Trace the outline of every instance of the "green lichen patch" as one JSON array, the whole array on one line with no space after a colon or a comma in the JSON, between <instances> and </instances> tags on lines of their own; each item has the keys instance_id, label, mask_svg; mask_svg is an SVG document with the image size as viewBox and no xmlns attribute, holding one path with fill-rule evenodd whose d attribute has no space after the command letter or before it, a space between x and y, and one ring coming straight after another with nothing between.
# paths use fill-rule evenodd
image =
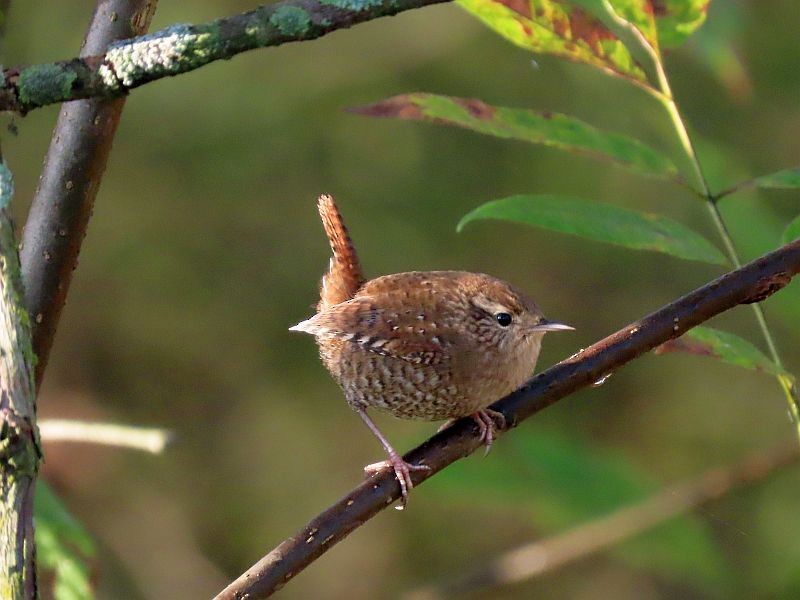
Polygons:
<instances>
[{"instance_id":1,"label":"green lichen patch","mask_svg":"<svg viewBox=\"0 0 800 600\"><path fill-rule=\"evenodd\" d=\"M382 6L385 2L382 0L320 0L321 4L333 6L342 9L357 12L363 11Z\"/></svg>"},{"instance_id":2,"label":"green lichen patch","mask_svg":"<svg viewBox=\"0 0 800 600\"><path fill-rule=\"evenodd\" d=\"M282 35L293 37L298 37L307 33L311 25L311 18L307 11L300 7L288 5L284 5L277 8L270 18L269 23L278 29Z\"/></svg>"},{"instance_id":3,"label":"green lichen patch","mask_svg":"<svg viewBox=\"0 0 800 600\"><path fill-rule=\"evenodd\" d=\"M13 176L5 164L0 162L0 209L4 209L8 207L13 196L14 190Z\"/></svg>"},{"instance_id":4,"label":"green lichen patch","mask_svg":"<svg viewBox=\"0 0 800 600\"><path fill-rule=\"evenodd\" d=\"M69 98L73 83L77 78L77 74L61 65L51 63L49 64L35 65L25 69L20 73L18 82L19 98L23 105L38 106L59 102Z\"/></svg>"}]
</instances>

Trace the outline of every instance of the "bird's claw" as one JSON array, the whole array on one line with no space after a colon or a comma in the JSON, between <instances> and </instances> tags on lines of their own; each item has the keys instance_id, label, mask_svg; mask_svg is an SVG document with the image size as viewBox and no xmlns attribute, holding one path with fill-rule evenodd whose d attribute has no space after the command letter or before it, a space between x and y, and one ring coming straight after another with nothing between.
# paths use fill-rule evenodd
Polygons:
<instances>
[{"instance_id":1,"label":"bird's claw","mask_svg":"<svg viewBox=\"0 0 800 600\"><path fill-rule=\"evenodd\" d=\"M492 445L497 436L497 430L505 430L506 422L505 416L501 413L487 408L474 412L471 416L475 421L479 430L479 441L486 446L485 455L488 455Z\"/></svg>"},{"instance_id":2,"label":"bird's claw","mask_svg":"<svg viewBox=\"0 0 800 600\"><path fill-rule=\"evenodd\" d=\"M388 468L392 468L400 485L401 493L401 497L400 504L394 508L398 510L403 510L407 504L409 491L414 488L411 476L411 471L430 471L430 467L426 465L414 465L407 462L397 454L390 454L388 460L383 461L365 466L364 471L367 476L371 476L378 472Z\"/></svg>"}]
</instances>

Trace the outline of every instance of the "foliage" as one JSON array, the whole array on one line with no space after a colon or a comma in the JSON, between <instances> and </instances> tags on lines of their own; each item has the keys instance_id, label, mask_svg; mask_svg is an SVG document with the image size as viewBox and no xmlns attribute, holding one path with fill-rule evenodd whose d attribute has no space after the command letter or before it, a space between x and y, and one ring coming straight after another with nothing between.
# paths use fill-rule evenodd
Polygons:
<instances>
[{"instance_id":1,"label":"foliage","mask_svg":"<svg viewBox=\"0 0 800 600\"><path fill-rule=\"evenodd\" d=\"M92 539L82 526L69 512L49 487L41 481L37 483L35 499L35 518L37 554L41 567L54 573L53 594L56 600L88 600L94 596L90 582L88 561L94 554L94 545Z\"/></svg>"},{"instance_id":2,"label":"foliage","mask_svg":"<svg viewBox=\"0 0 800 600\"><path fill-rule=\"evenodd\" d=\"M458 0L459 5L511 42L530 51L553 54L611 72L639 85L662 104L671 120L690 166L687 172L676 174L671 160L636 139L605 132L565 114L487 106L484 102L417 93L398 96L358 109L361 114L429 121L462 127L497 137L518 139L603 158L622 165L637 174L656 174L675 184L690 181L689 188L709 205L732 263L740 262L716 206L719 199L745 187L780 188L800 188L800 169L788 169L740 183L715 196L710 191L667 80L660 49L678 46L704 22L708 1L699 0L673 0L655 3L650 0L576 0L572 3L543 0ZM522 195L489 202L467 214L458 225L481 219L498 219L521 222L639 250L656 250L680 258L726 264L716 247L698 234L666 218L619 209L578 199L539 195ZM794 387L785 385L782 375L779 380L796 419L800 410L800 400ZM771 362L782 368L769 331L761 318L762 329L772 353ZM784 239L794 238L800 228L795 220L786 231ZM739 343L726 348L728 358L746 349ZM677 343L671 349L686 349L690 345ZM750 357L746 350L740 362L747 362Z\"/></svg>"},{"instance_id":3,"label":"foliage","mask_svg":"<svg viewBox=\"0 0 800 600\"><path fill-rule=\"evenodd\" d=\"M687 129L671 91L661 51L681 45L705 20L707 0L669 0L661 3L648 0L456 0L460 6L510 42L525 50L558 56L599 69L642 88L663 107L684 155L685 167L677 173L673 160L634 138L604 131L572 116L542 110L496 107L475 99L461 99L426 93L403 94L356 109L360 114L431 122L464 128L487 135L551 146L571 153L586 154L618 164L637 175L657 175L669 183L684 186L708 206L726 248L729 262L740 263L716 203L723 197L747 187L774 188L800 188L800 169L787 169L734 185L715 196L710 190ZM472 210L457 224L460 231L466 223L488 219L518 222L637 250L654 250L680 258L722 264L727 262L716 247L697 233L663 216L641 213L590 200L529 193L490 201ZM605 508L610 509L639 497L638 478L628 473L628 478L610 475L604 465L549 439L548 445L520 450L537 483L528 487L517 499L529 498L538 517L560 527L600 512L594 501L602 497L605 490L590 487L595 478L619 495ZM797 421L800 404L793 378L782 366L769 331L757 306L756 312L771 354L768 358L751 343L731 333L700 327L661 347L659 352L678 351L714 357L730 364L775 375ZM704 562L715 563L720 559L706 533L696 529L689 535L696 537L694 547L707 548L714 558ZM487 481L476 471L469 476L472 482L483 479L482 488L504 493L503 487ZM786 229L785 241L800 236L800 216ZM693 560L677 556L684 544L668 545L684 568L692 568ZM515 436L515 444L536 444L535 437ZM593 498L592 511L578 505L580 498ZM548 457L560 460L556 469L546 463Z\"/></svg>"},{"instance_id":4,"label":"foliage","mask_svg":"<svg viewBox=\"0 0 800 600\"><path fill-rule=\"evenodd\" d=\"M726 263L724 256L706 239L679 223L662 216L636 212L607 204L560 196L530 195L519 195L490 202L477 208L462 218L457 227L460 231L466 224L478 220L493 219L519 222L633 249L656 251L681 258L719 264Z\"/></svg>"},{"instance_id":5,"label":"foliage","mask_svg":"<svg viewBox=\"0 0 800 600\"><path fill-rule=\"evenodd\" d=\"M713 357L729 364L778 376L787 374L785 370L776 364L749 342L731 333L703 326L698 326L689 331L679 338L670 341L658 347L655 352L659 354L678 351L701 356Z\"/></svg>"}]
</instances>

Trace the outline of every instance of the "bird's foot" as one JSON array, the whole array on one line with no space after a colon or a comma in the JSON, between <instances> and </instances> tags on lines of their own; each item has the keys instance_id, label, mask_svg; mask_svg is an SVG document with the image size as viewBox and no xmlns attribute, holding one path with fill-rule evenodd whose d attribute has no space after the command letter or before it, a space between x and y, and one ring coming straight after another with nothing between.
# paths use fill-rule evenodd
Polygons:
<instances>
[{"instance_id":1,"label":"bird's foot","mask_svg":"<svg viewBox=\"0 0 800 600\"><path fill-rule=\"evenodd\" d=\"M474 413L470 416L475 420L479 430L479 440L486 446L485 455L488 455L494 440L497 438L497 431L505 429L506 423L505 416L500 412L485 408Z\"/></svg>"},{"instance_id":2,"label":"bird's foot","mask_svg":"<svg viewBox=\"0 0 800 600\"><path fill-rule=\"evenodd\" d=\"M430 471L430 467L426 465L413 465L407 462L400 456L396 453L390 453L388 460L383 461L365 466L364 471L367 476L371 476L378 472L389 468L393 469L401 489L401 503L395 508L398 510L403 510L407 504L409 491L414 488L411 476L411 471Z\"/></svg>"}]
</instances>

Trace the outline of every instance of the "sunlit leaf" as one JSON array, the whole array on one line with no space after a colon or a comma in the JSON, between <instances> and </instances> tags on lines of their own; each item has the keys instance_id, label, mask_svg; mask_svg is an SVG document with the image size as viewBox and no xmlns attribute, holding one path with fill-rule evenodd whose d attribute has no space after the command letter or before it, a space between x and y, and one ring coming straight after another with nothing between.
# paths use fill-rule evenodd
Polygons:
<instances>
[{"instance_id":1,"label":"sunlit leaf","mask_svg":"<svg viewBox=\"0 0 800 600\"><path fill-rule=\"evenodd\" d=\"M518 46L534 52L557 55L572 60L592 65L641 82L646 81L645 74L624 45L603 23L581 7L574 4L552 0L455 0L458 4L499 34Z\"/></svg>"},{"instance_id":2,"label":"sunlit leaf","mask_svg":"<svg viewBox=\"0 0 800 600\"><path fill-rule=\"evenodd\" d=\"M707 10L711 0L647 0L652 7L656 23L659 42L662 48L673 48L680 45L703 24L706 18Z\"/></svg>"},{"instance_id":3,"label":"sunlit leaf","mask_svg":"<svg viewBox=\"0 0 800 600\"><path fill-rule=\"evenodd\" d=\"M795 240L800 239L800 215L799 215L789 223L784 232L782 238L785 245Z\"/></svg>"},{"instance_id":4,"label":"sunlit leaf","mask_svg":"<svg viewBox=\"0 0 800 600\"><path fill-rule=\"evenodd\" d=\"M617 133L605 132L575 118L557 113L491 106L479 100L458 98L422 93L395 96L371 105L351 109L356 113L369 116L388 117L422 121L458 126L488 135L531 142L612 161L638 173L669 178L677 178L677 169L669 158L635 139Z\"/></svg>"},{"instance_id":5,"label":"sunlit leaf","mask_svg":"<svg viewBox=\"0 0 800 600\"><path fill-rule=\"evenodd\" d=\"M53 571L54 577L53 597L57 600L85 600L93 598L94 594L90 584L88 560L94 553L94 545L90 536L68 511L47 485L40 482L37 486L35 498L35 534L37 546L37 559L43 569Z\"/></svg>"},{"instance_id":6,"label":"sunlit leaf","mask_svg":"<svg viewBox=\"0 0 800 600\"><path fill-rule=\"evenodd\" d=\"M669 341L656 348L655 353L660 354L671 352L683 352L696 355L713 357L730 364L775 375L782 375L785 371L776 365L756 347L748 341L731 333L703 326L698 326L690 330L678 338Z\"/></svg>"},{"instance_id":7,"label":"sunlit leaf","mask_svg":"<svg viewBox=\"0 0 800 600\"><path fill-rule=\"evenodd\" d=\"M536 525L554 535L645 500L661 488L646 471L637 467L626 457L583 445L565 436L541 431L519 432L501 439L496 451L503 455L496 461L467 460L441 472L429 485L451 499L503 506L508 510L525 511ZM631 564L718 590L726 579L726 567L710 530L699 518L687 515L674 518L609 550L613 554Z\"/></svg>"},{"instance_id":8,"label":"sunlit leaf","mask_svg":"<svg viewBox=\"0 0 800 600\"><path fill-rule=\"evenodd\" d=\"M753 180L754 185L761 188L782 189L789 189L800 188L800 168L793 168L783 170L770 174L758 177Z\"/></svg>"},{"instance_id":9,"label":"sunlit leaf","mask_svg":"<svg viewBox=\"0 0 800 600\"><path fill-rule=\"evenodd\" d=\"M458 231L473 220L494 219L518 222L634 249L657 251L681 258L717 264L725 264L725 259L718 249L700 235L677 222L662 216L637 212L612 205L569 197L546 195L518 195L487 203L472 211L462 218L458 225Z\"/></svg>"},{"instance_id":10,"label":"sunlit leaf","mask_svg":"<svg viewBox=\"0 0 800 600\"><path fill-rule=\"evenodd\" d=\"M616 33L620 33L619 29L613 29L614 17L620 18L638 29L652 49L658 50L657 32L654 15L650 0L571 0L576 4L583 7L609 27ZM623 37L623 42L627 41Z\"/></svg>"},{"instance_id":11,"label":"sunlit leaf","mask_svg":"<svg viewBox=\"0 0 800 600\"><path fill-rule=\"evenodd\" d=\"M673 48L680 45L705 22L709 0L571 0L585 7L593 14L609 25L608 20L603 17L612 11L618 17L632 25L639 30L649 45L658 53L660 48ZM627 38L623 37L623 41L630 42Z\"/></svg>"},{"instance_id":12,"label":"sunlit leaf","mask_svg":"<svg viewBox=\"0 0 800 600\"><path fill-rule=\"evenodd\" d=\"M639 30L654 49L658 50L658 35L651 0L608 0L617 15L633 25Z\"/></svg>"}]
</instances>

